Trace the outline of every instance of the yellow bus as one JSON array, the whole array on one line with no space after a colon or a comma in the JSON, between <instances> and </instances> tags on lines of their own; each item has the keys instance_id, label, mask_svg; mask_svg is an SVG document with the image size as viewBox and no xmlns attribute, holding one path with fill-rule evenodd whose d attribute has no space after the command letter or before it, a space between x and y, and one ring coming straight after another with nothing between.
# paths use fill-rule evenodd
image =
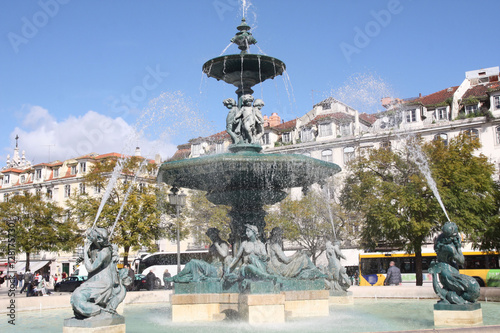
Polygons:
<instances>
[{"instance_id":1,"label":"yellow bus","mask_svg":"<svg viewBox=\"0 0 500 333\"><path fill-rule=\"evenodd\" d=\"M384 253L381 252L377 253L363 253L359 255L359 286L376 286L383 285L390 261L394 261L396 266L401 269L402 283L410 283L415 284L416 280L415 269L415 255L402 252L396 252ZM500 252L464 251L465 263L460 269L460 273L474 277L478 282L481 287L500 287ZM422 255L422 262L423 280L424 284L432 283L432 276L428 271L431 261L436 259L436 252L424 252Z\"/></svg>"}]
</instances>

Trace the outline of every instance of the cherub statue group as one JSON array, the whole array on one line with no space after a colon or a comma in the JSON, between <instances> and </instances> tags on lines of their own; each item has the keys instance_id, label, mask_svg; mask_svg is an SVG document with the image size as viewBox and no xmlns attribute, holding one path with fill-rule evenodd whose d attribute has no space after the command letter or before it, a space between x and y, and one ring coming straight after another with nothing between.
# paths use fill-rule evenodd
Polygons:
<instances>
[{"instance_id":1,"label":"cherub statue group","mask_svg":"<svg viewBox=\"0 0 500 333\"><path fill-rule=\"evenodd\" d=\"M298 251L290 257L285 254L282 247L283 230L278 227L272 229L269 239L265 244L259 239L258 227L246 223L246 239L241 243L237 252L232 258L229 254L229 244L221 239L218 230L214 228L208 229L207 234L213 242L209 250L212 254L212 262L208 263L201 260L191 260L178 275L168 278L167 282L175 282L182 283L206 281L241 281L245 283L252 280L264 280L282 283L289 279L309 280L314 279L329 279L330 275L324 273L316 267L305 252Z\"/></svg>"},{"instance_id":2,"label":"cherub statue group","mask_svg":"<svg viewBox=\"0 0 500 333\"><path fill-rule=\"evenodd\" d=\"M226 120L226 129L234 144L243 144L241 143L253 144L258 143L264 132L264 123L261 110L264 105L263 99L254 99L253 95L246 94L240 97L240 108L232 97L223 101L223 103L229 110Z\"/></svg>"}]
</instances>

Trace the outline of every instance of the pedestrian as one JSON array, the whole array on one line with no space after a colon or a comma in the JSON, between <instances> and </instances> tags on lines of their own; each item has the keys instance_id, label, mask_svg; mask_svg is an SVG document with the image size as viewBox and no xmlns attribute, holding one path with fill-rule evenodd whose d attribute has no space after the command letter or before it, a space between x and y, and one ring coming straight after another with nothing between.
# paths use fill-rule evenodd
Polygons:
<instances>
[{"instance_id":1,"label":"pedestrian","mask_svg":"<svg viewBox=\"0 0 500 333\"><path fill-rule=\"evenodd\" d=\"M167 278L170 278L171 276L171 275L168 270L169 269L165 269L164 274L163 272L163 277L165 288L166 289L172 289L171 282L167 282Z\"/></svg>"},{"instance_id":2,"label":"pedestrian","mask_svg":"<svg viewBox=\"0 0 500 333\"><path fill-rule=\"evenodd\" d=\"M4 283L5 279L3 271L0 271L0 290L2 285Z\"/></svg>"},{"instance_id":3,"label":"pedestrian","mask_svg":"<svg viewBox=\"0 0 500 333\"><path fill-rule=\"evenodd\" d=\"M13 284L16 290L17 288L17 287L19 276L17 272L15 272L14 275L13 279L14 283Z\"/></svg>"},{"instance_id":4,"label":"pedestrian","mask_svg":"<svg viewBox=\"0 0 500 333\"><path fill-rule=\"evenodd\" d=\"M135 274L134 270L128 265L124 266L128 269L128 276L129 276L131 280L131 284L128 286L127 287L127 291L132 291L134 288Z\"/></svg>"},{"instance_id":5,"label":"pedestrian","mask_svg":"<svg viewBox=\"0 0 500 333\"><path fill-rule=\"evenodd\" d=\"M64 272L62 274L62 280L65 280L67 278L67 274L68 273Z\"/></svg>"},{"instance_id":6,"label":"pedestrian","mask_svg":"<svg viewBox=\"0 0 500 333\"><path fill-rule=\"evenodd\" d=\"M400 269L396 266L394 261L392 261L391 260L389 269L387 271L387 275L385 281L384 280L384 285L398 286L402 282Z\"/></svg>"},{"instance_id":7,"label":"pedestrian","mask_svg":"<svg viewBox=\"0 0 500 333\"><path fill-rule=\"evenodd\" d=\"M24 278L24 285L21 290L20 293L22 293L25 289L29 289L30 284L31 285L33 278L33 276L29 269L25 271Z\"/></svg>"},{"instance_id":8,"label":"pedestrian","mask_svg":"<svg viewBox=\"0 0 500 333\"><path fill-rule=\"evenodd\" d=\"M18 287L21 288L23 287L24 277L24 275L22 271L18 273Z\"/></svg>"},{"instance_id":9,"label":"pedestrian","mask_svg":"<svg viewBox=\"0 0 500 333\"><path fill-rule=\"evenodd\" d=\"M153 290L155 282L156 277L152 270L150 270L150 271L146 276L146 286L148 290Z\"/></svg>"}]
</instances>

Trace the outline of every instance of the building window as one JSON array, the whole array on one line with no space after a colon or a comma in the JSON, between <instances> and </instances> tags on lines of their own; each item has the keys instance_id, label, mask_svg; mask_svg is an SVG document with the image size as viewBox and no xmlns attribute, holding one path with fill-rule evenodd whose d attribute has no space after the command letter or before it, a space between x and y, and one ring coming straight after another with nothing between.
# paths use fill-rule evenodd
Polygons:
<instances>
[{"instance_id":1,"label":"building window","mask_svg":"<svg viewBox=\"0 0 500 333\"><path fill-rule=\"evenodd\" d=\"M313 141L314 138L313 133L311 128L303 128L301 132L301 138L302 142L306 142Z\"/></svg>"},{"instance_id":2,"label":"building window","mask_svg":"<svg viewBox=\"0 0 500 333\"><path fill-rule=\"evenodd\" d=\"M81 173L85 173L86 171L86 162L80 162L80 171Z\"/></svg>"},{"instance_id":3,"label":"building window","mask_svg":"<svg viewBox=\"0 0 500 333\"><path fill-rule=\"evenodd\" d=\"M270 143L269 133L265 133L262 137L262 139L261 137L262 145L269 145Z\"/></svg>"},{"instance_id":4,"label":"building window","mask_svg":"<svg viewBox=\"0 0 500 333\"><path fill-rule=\"evenodd\" d=\"M46 195L47 199L52 200L53 194L53 193L51 189L47 189Z\"/></svg>"},{"instance_id":5,"label":"building window","mask_svg":"<svg viewBox=\"0 0 500 333\"><path fill-rule=\"evenodd\" d=\"M469 105L465 106L465 113L466 115L473 114L478 111L478 106L477 104L475 105Z\"/></svg>"},{"instance_id":6,"label":"building window","mask_svg":"<svg viewBox=\"0 0 500 333\"><path fill-rule=\"evenodd\" d=\"M76 175L77 173L77 166L75 165L73 166L71 166L71 175Z\"/></svg>"},{"instance_id":7,"label":"building window","mask_svg":"<svg viewBox=\"0 0 500 333\"><path fill-rule=\"evenodd\" d=\"M331 136L333 133L332 128L332 124L330 123L319 124L319 136L322 137Z\"/></svg>"},{"instance_id":8,"label":"building window","mask_svg":"<svg viewBox=\"0 0 500 333\"><path fill-rule=\"evenodd\" d=\"M436 141L439 140L443 141L444 145L447 146L448 144L448 135L445 133L439 133L434 136L434 140Z\"/></svg>"},{"instance_id":9,"label":"building window","mask_svg":"<svg viewBox=\"0 0 500 333\"><path fill-rule=\"evenodd\" d=\"M5 175L4 178L4 182L2 183L6 184L9 184L10 182L10 175Z\"/></svg>"},{"instance_id":10,"label":"building window","mask_svg":"<svg viewBox=\"0 0 500 333\"><path fill-rule=\"evenodd\" d=\"M70 197L71 193L71 186L69 185L65 185L64 190L64 197Z\"/></svg>"},{"instance_id":11,"label":"building window","mask_svg":"<svg viewBox=\"0 0 500 333\"><path fill-rule=\"evenodd\" d=\"M340 127L340 132L342 136L347 136L352 134L351 129L351 124L349 123L345 124L341 124Z\"/></svg>"},{"instance_id":12,"label":"building window","mask_svg":"<svg viewBox=\"0 0 500 333\"><path fill-rule=\"evenodd\" d=\"M5 193L4 196L4 202L7 202L9 198L9 194L7 193Z\"/></svg>"},{"instance_id":13,"label":"building window","mask_svg":"<svg viewBox=\"0 0 500 333\"><path fill-rule=\"evenodd\" d=\"M321 154L321 159L324 161L329 162L333 162L333 157L332 150L330 149L326 149L328 150L323 150Z\"/></svg>"},{"instance_id":14,"label":"building window","mask_svg":"<svg viewBox=\"0 0 500 333\"><path fill-rule=\"evenodd\" d=\"M53 177L55 178L59 177L59 169L57 168L58 169L54 169L53 172Z\"/></svg>"},{"instance_id":15,"label":"building window","mask_svg":"<svg viewBox=\"0 0 500 333\"><path fill-rule=\"evenodd\" d=\"M354 147L345 147L344 150L344 164L346 164L354 159L354 156L355 152Z\"/></svg>"},{"instance_id":16,"label":"building window","mask_svg":"<svg viewBox=\"0 0 500 333\"><path fill-rule=\"evenodd\" d=\"M499 126L495 128L496 139L496 143L499 144L500 144L500 126Z\"/></svg>"},{"instance_id":17,"label":"building window","mask_svg":"<svg viewBox=\"0 0 500 333\"><path fill-rule=\"evenodd\" d=\"M21 175L20 180L21 183L25 183L25 175Z\"/></svg>"},{"instance_id":18,"label":"building window","mask_svg":"<svg viewBox=\"0 0 500 333\"><path fill-rule=\"evenodd\" d=\"M282 134L282 141L283 143L287 143L291 142L291 133L289 132L287 132Z\"/></svg>"},{"instance_id":19,"label":"building window","mask_svg":"<svg viewBox=\"0 0 500 333\"><path fill-rule=\"evenodd\" d=\"M436 111L436 118L439 120L448 120L448 115L447 108L445 107L441 107L443 108L438 108Z\"/></svg>"},{"instance_id":20,"label":"building window","mask_svg":"<svg viewBox=\"0 0 500 333\"><path fill-rule=\"evenodd\" d=\"M192 147L192 155L195 156L199 156L201 153L201 144L193 144Z\"/></svg>"},{"instance_id":21,"label":"building window","mask_svg":"<svg viewBox=\"0 0 500 333\"><path fill-rule=\"evenodd\" d=\"M35 179L37 180L41 180L42 176L42 170L40 169L36 169L35 172Z\"/></svg>"},{"instance_id":22,"label":"building window","mask_svg":"<svg viewBox=\"0 0 500 333\"><path fill-rule=\"evenodd\" d=\"M380 147L383 149L387 150L391 150L391 141L387 140L386 141L382 141L380 144Z\"/></svg>"},{"instance_id":23,"label":"building window","mask_svg":"<svg viewBox=\"0 0 500 333\"><path fill-rule=\"evenodd\" d=\"M463 132L465 135L472 139L478 138L479 140L479 131L477 129L471 128L472 129L468 129Z\"/></svg>"},{"instance_id":24,"label":"building window","mask_svg":"<svg viewBox=\"0 0 500 333\"><path fill-rule=\"evenodd\" d=\"M406 122L416 122L417 120L416 113L416 109L411 109L413 110L407 110L406 113Z\"/></svg>"},{"instance_id":25,"label":"building window","mask_svg":"<svg viewBox=\"0 0 500 333\"><path fill-rule=\"evenodd\" d=\"M79 186L79 192L80 194L84 194L86 193L85 189L85 185L84 183L80 183Z\"/></svg>"},{"instance_id":26,"label":"building window","mask_svg":"<svg viewBox=\"0 0 500 333\"><path fill-rule=\"evenodd\" d=\"M94 186L94 193L97 194L101 192L101 186L97 184L95 185Z\"/></svg>"},{"instance_id":27,"label":"building window","mask_svg":"<svg viewBox=\"0 0 500 333\"><path fill-rule=\"evenodd\" d=\"M40 188L36 188L35 192L36 194L36 196L41 196L41 189Z\"/></svg>"},{"instance_id":28,"label":"building window","mask_svg":"<svg viewBox=\"0 0 500 333\"><path fill-rule=\"evenodd\" d=\"M222 142L217 142L215 148L216 154L219 154L224 152L224 143Z\"/></svg>"},{"instance_id":29,"label":"building window","mask_svg":"<svg viewBox=\"0 0 500 333\"><path fill-rule=\"evenodd\" d=\"M494 108L496 109L500 109L500 96L494 96L493 99Z\"/></svg>"}]
</instances>

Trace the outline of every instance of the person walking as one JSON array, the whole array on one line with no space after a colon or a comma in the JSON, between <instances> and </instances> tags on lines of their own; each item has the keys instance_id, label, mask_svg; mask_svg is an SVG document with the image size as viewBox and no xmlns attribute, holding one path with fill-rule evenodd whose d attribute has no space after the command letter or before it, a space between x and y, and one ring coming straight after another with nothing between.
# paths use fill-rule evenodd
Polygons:
<instances>
[{"instance_id":1,"label":"person walking","mask_svg":"<svg viewBox=\"0 0 500 333\"><path fill-rule=\"evenodd\" d=\"M24 274L21 272L19 272L18 275L18 287L21 288L23 287L24 278Z\"/></svg>"},{"instance_id":2,"label":"person walking","mask_svg":"<svg viewBox=\"0 0 500 333\"><path fill-rule=\"evenodd\" d=\"M24 285L21 290L20 293L21 293L26 289L27 289L30 284L31 286L32 279L33 281L33 276L29 269L27 270L24 275Z\"/></svg>"},{"instance_id":3,"label":"person walking","mask_svg":"<svg viewBox=\"0 0 500 333\"><path fill-rule=\"evenodd\" d=\"M135 273L133 269L128 265L124 266L128 269L128 276L129 276L131 280L131 284L128 286L127 287L127 291L131 291L134 290Z\"/></svg>"},{"instance_id":4,"label":"person walking","mask_svg":"<svg viewBox=\"0 0 500 333\"><path fill-rule=\"evenodd\" d=\"M394 261L392 261L391 260L389 269L387 271L387 275L385 281L384 280L384 285L398 286L402 282L400 269L396 266Z\"/></svg>"},{"instance_id":5,"label":"person walking","mask_svg":"<svg viewBox=\"0 0 500 333\"><path fill-rule=\"evenodd\" d=\"M171 277L171 275L168 270L169 269L165 269L164 274L163 272L163 277L165 288L166 289L172 289L171 282L168 282L167 279Z\"/></svg>"},{"instance_id":6,"label":"person walking","mask_svg":"<svg viewBox=\"0 0 500 333\"><path fill-rule=\"evenodd\" d=\"M150 271L146 276L146 286L148 290L152 290L154 289L155 279L156 277L152 270L150 270Z\"/></svg>"}]
</instances>

